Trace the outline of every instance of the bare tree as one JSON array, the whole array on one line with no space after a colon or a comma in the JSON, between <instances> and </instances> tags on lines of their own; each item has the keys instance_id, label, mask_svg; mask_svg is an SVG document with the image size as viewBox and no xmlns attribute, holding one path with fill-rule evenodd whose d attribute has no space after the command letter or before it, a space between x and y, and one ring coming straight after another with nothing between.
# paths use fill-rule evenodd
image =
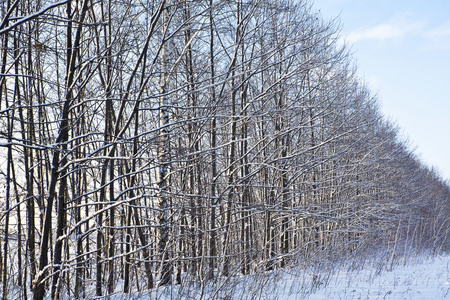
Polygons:
<instances>
[{"instance_id":1,"label":"bare tree","mask_svg":"<svg viewBox=\"0 0 450 300\"><path fill-rule=\"evenodd\" d=\"M338 261L352 255L367 255L381 249L390 253L385 266L393 266L398 259L416 251L448 251L450 187L434 171L424 166L399 134L396 126L385 121L371 92L359 81L347 48L338 45L337 23L323 21L307 0L238 1L108 1L70 0L57 2L43 1L6 1L2 2L0 78L0 181L3 187L0 221L3 245L0 249L2 298L10 297L13 284L25 296L43 300L48 289L51 298L73 297L77 298L106 297L116 292L122 281L124 294L172 284L199 283L203 293L208 283L217 286L217 296L235 274L254 274L300 264L306 265L328 259ZM26 231L26 247L21 246Z\"/></svg>"}]
</instances>

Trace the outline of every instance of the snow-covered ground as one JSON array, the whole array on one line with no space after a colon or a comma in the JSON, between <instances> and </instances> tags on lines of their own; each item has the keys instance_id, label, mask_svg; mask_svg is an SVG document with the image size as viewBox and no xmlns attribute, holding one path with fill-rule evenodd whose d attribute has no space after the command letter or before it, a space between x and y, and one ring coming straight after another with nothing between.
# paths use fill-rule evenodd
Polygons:
<instances>
[{"instance_id":1,"label":"snow-covered ground","mask_svg":"<svg viewBox=\"0 0 450 300\"><path fill-rule=\"evenodd\" d=\"M117 286L114 294L102 299L117 300L131 299L136 300L150 299L167 300L171 299L196 300L202 299L207 300L215 299L220 300L292 300L307 299L311 300L328 299L340 299L344 300L359 299L389 299L393 300L402 299L429 300L450 299L450 255L433 257L409 258L407 262L400 259L393 265L387 262L388 260L381 258L371 261L365 260L356 260L340 266L323 264L314 268L291 268L286 270L250 276L237 276L229 278L217 278L215 282L203 285L191 282L186 277L183 284L136 293L126 294L121 292L122 286ZM18 299L19 292L12 291L10 299ZM84 296L88 299L100 299L91 297L89 292ZM73 296L63 297L70 300Z\"/></svg>"},{"instance_id":2,"label":"snow-covered ground","mask_svg":"<svg viewBox=\"0 0 450 300\"><path fill-rule=\"evenodd\" d=\"M158 299L162 300L173 299L216 299L231 300L238 299L291 300L308 299L312 300L327 299L422 299L430 300L439 299L450 299L450 256L440 256L433 258L423 258L411 259L405 266L401 261L390 271L386 271L386 264L379 260L371 263L352 263L341 265L330 270L321 267L321 271L293 269L287 271L268 274L261 276L242 276L235 280L213 286L206 286L186 287L178 286L166 291L161 290L138 295L116 295L115 300L122 299Z\"/></svg>"},{"instance_id":3,"label":"snow-covered ground","mask_svg":"<svg viewBox=\"0 0 450 300\"><path fill-rule=\"evenodd\" d=\"M360 270L342 270L331 276L326 287L318 287L307 299L419 299L424 299L428 300L437 299L450 299L450 256L432 258L426 259L416 262L411 262L405 266L396 266L390 271L380 272L376 266L365 266ZM285 291L279 295L279 299L302 299L297 295L291 295ZM286 277L287 282L295 282L295 278Z\"/></svg>"}]
</instances>

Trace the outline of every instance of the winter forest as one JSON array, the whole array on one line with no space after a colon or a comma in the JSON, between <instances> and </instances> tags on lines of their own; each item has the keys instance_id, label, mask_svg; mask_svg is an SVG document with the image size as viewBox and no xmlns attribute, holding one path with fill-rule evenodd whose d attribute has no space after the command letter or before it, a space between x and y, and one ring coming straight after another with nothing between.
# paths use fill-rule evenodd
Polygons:
<instances>
[{"instance_id":1,"label":"winter forest","mask_svg":"<svg viewBox=\"0 0 450 300\"><path fill-rule=\"evenodd\" d=\"M323 19L310 0L138 0L3 0L0 5L0 236L0 279L2 299L102 298L117 292L126 294L173 285L215 283L218 290L235 276L261 274L284 268L313 265L325 261L339 262L350 256L369 257L381 249L387 253L389 264L403 256L426 251L439 254L450 250L450 186L433 170L421 162L395 124L388 122L380 112L377 98L359 77L349 47L340 42L338 21Z\"/></svg>"}]
</instances>

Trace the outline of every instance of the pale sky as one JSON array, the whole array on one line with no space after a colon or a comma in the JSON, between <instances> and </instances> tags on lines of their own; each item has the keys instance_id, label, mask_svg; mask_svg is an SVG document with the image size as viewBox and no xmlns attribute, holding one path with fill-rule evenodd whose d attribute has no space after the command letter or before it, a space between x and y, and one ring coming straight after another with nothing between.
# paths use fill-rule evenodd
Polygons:
<instances>
[{"instance_id":1,"label":"pale sky","mask_svg":"<svg viewBox=\"0 0 450 300\"><path fill-rule=\"evenodd\" d=\"M437 169L444 179L450 180L450 0L315 0L314 8L320 11L326 20L339 16L342 27L342 36L350 46L358 67L358 75L366 81L373 92L378 94L383 113L398 124L415 148L417 153L424 163Z\"/></svg>"}]
</instances>

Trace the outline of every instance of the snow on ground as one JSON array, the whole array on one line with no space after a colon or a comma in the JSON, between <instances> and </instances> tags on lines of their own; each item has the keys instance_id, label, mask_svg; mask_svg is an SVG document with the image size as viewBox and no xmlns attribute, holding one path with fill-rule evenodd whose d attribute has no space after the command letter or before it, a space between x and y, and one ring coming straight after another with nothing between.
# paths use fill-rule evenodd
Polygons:
<instances>
[{"instance_id":1,"label":"snow on ground","mask_svg":"<svg viewBox=\"0 0 450 300\"><path fill-rule=\"evenodd\" d=\"M174 288L170 291L153 293L145 295L145 299L210 299L239 300L243 299L280 300L294 300L307 299L311 300L328 299L340 299L344 300L357 299L410 299L419 300L450 299L450 256L440 256L433 258L421 258L414 261L410 261L405 265L394 265L391 271L386 271L386 264L381 261L370 263L343 265L327 271L323 267L321 271L291 269L282 273L278 272L263 276L243 276L233 282L228 282L217 292L217 287L205 286L202 294L200 286L181 289Z\"/></svg>"},{"instance_id":2,"label":"snow on ground","mask_svg":"<svg viewBox=\"0 0 450 300\"><path fill-rule=\"evenodd\" d=\"M395 266L391 272L385 271L380 273L375 266L364 266L362 270L342 271L342 270L331 276L327 286L322 288L318 288L308 297L304 297L304 299L346 299L424 299L428 300L439 299L450 299L450 256L431 258L404 266ZM297 295L290 295L286 291L279 295L279 299L302 299ZM295 283L295 278L287 279Z\"/></svg>"},{"instance_id":3,"label":"snow on ground","mask_svg":"<svg viewBox=\"0 0 450 300\"><path fill-rule=\"evenodd\" d=\"M298 267L275 272L249 276L237 276L229 278L217 278L214 284L202 284L190 282L186 276L183 284L170 286L149 291L127 294L120 292L124 286L118 285L114 294L100 299L119 300L137 300L150 299L167 300L171 299L194 300L295 300L306 299L310 300L335 299L349 300L354 299L384 299L397 300L401 299L428 300L450 299L450 255L431 258L409 258L406 264L402 259L398 261L392 266L383 258L371 261L365 260L355 260L346 264L330 266L326 264L306 269ZM92 294L87 292L86 299L94 299L92 289ZM11 299L17 299L18 294L12 295Z\"/></svg>"}]
</instances>

